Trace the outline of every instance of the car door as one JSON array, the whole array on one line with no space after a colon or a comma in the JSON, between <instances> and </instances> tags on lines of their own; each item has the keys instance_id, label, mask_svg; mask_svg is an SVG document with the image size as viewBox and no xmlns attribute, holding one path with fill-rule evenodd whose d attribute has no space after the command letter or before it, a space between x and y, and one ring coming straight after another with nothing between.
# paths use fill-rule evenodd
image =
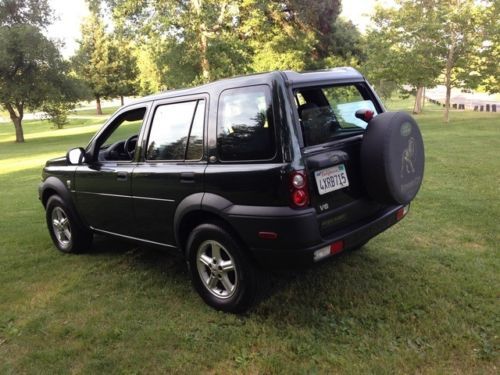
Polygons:
<instances>
[{"instance_id":1,"label":"car door","mask_svg":"<svg viewBox=\"0 0 500 375\"><path fill-rule=\"evenodd\" d=\"M204 137L208 106L208 95L198 95L155 102L153 106L148 136L144 139L142 160L133 171L132 182L132 193L134 197L134 209L136 217L136 228L141 233L140 238L165 245L175 246L173 223L175 211L180 202L190 195L203 192L204 174L207 163L204 148Z\"/></svg>"},{"instance_id":2,"label":"car door","mask_svg":"<svg viewBox=\"0 0 500 375\"><path fill-rule=\"evenodd\" d=\"M135 145L130 146L130 152L125 152L125 142L129 139L136 143L137 139L133 140L133 136L138 136L148 108L145 104L131 107L117 113L102 129L91 142L88 161L77 168L75 175L75 191L78 210L84 220L93 228L99 231L127 236L135 236L133 205L133 200L131 196L131 178L133 170L137 164L135 153Z\"/></svg>"}]
</instances>

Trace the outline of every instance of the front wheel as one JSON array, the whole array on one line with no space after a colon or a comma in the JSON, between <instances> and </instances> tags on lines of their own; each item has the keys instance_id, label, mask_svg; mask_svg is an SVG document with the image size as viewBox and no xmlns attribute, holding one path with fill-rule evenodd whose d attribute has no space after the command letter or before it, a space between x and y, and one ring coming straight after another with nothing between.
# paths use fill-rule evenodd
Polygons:
<instances>
[{"instance_id":1,"label":"front wheel","mask_svg":"<svg viewBox=\"0 0 500 375\"><path fill-rule=\"evenodd\" d=\"M92 241L92 234L88 229L83 227L77 220L74 214L61 197L54 195L49 198L46 207L46 220L48 229L54 245L62 252L69 253L79 253L89 248Z\"/></svg>"},{"instance_id":2,"label":"front wheel","mask_svg":"<svg viewBox=\"0 0 500 375\"><path fill-rule=\"evenodd\" d=\"M243 250L238 241L222 227L214 224L202 224L195 228L190 235L187 243L189 267L193 284L198 293L207 304L218 310L235 313L245 311L255 302L260 290L259 284L262 279L259 276L259 271Z\"/></svg>"}]
</instances>

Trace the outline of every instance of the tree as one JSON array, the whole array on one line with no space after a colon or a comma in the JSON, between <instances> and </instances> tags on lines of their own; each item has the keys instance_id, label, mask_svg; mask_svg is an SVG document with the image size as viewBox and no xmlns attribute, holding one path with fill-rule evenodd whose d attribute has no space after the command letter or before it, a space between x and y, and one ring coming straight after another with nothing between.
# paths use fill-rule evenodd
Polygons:
<instances>
[{"instance_id":1,"label":"tree","mask_svg":"<svg viewBox=\"0 0 500 375\"><path fill-rule=\"evenodd\" d=\"M477 86L477 80L471 72L471 62L476 58L479 53L484 40L485 35L481 16L484 11L483 6L475 2L475 0L440 0L437 7L442 21L442 28L438 35L440 39L435 42L443 45L445 49L445 59L444 82L446 89L444 120L447 124L449 121L449 116L451 93L451 88L460 86L471 87Z\"/></svg>"},{"instance_id":2,"label":"tree","mask_svg":"<svg viewBox=\"0 0 500 375\"><path fill-rule=\"evenodd\" d=\"M50 24L53 19L52 14L52 10L49 5L47 0L0 0L0 25L5 26L13 26L23 24L34 26L40 28L44 28Z\"/></svg>"},{"instance_id":3,"label":"tree","mask_svg":"<svg viewBox=\"0 0 500 375\"><path fill-rule=\"evenodd\" d=\"M161 79L160 86L179 87L200 83L245 71L246 63L246 48L234 31L237 20L237 1L231 0L224 1L208 0L176 0L162 1L146 0L139 2L131 0L109 0L104 2L110 5L117 33L133 39L153 56Z\"/></svg>"},{"instance_id":4,"label":"tree","mask_svg":"<svg viewBox=\"0 0 500 375\"><path fill-rule=\"evenodd\" d=\"M445 122L449 121L451 91L452 87L475 87L478 83L478 74L472 67L472 63L480 53L482 43L485 35L482 15L485 10L484 6L474 0L398 0L396 9L378 8L374 16L375 28L367 35L368 45L366 70L371 79L394 80L399 84L409 84L416 89L414 113L420 113L423 96L423 88L436 85L439 79L443 79L446 90L444 118Z\"/></svg>"},{"instance_id":5,"label":"tree","mask_svg":"<svg viewBox=\"0 0 500 375\"><path fill-rule=\"evenodd\" d=\"M375 26L368 32L366 50L367 61L364 67L366 74L379 86L391 86L395 83L400 86L405 85L410 85L414 88L416 93L413 114L421 113L424 87L431 87L436 85L443 68L442 56L443 52L443 47L435 41L440 27L440 19L436 11L434 0L406 0L398 2L398 9L377 7L372 20Z\"/></svg>"},{"instance_id":6,"label":"tree","mask_svg":"<svg viewBox=\"0 0 500 375\"><path fill-rule=\"evenodd\" d=\"M111 77L108 78L112 85L112 94L120 97L121 101L121 105L124 105L124 96L136 95L139 90L137 58L134 54L134 50L130 42L115 35L111 42L109 53L112 73Z\"/></svg>"},{"instance_id":7,"label":"tree","mask_svg":"<svg viewBox=\"0 0 500 375\"><path fill-rule=\"evenodd\" d=\"M298 15L298 8L291 4L258 0L245 0L239 7L240 21L238 31L241 38L250 48L251 53L248 62L250 70L260 72L281 69L305 70L312 62L315 57L315 46L317 42L315 33L301 21Z\"/></svg>"},{"instance_id":8,"label":"tree","mask_svg":"<svg viewBox=\"0 0 500 375\"><path fill-rule=\"evenodd\" d=\"M38 109L47 102L56 102L58 97L54 94L60 91L61 84L66 81L65 72L65 65L55 44L44 36L41 31L51 20L51 11L46 0L1 0L0 5L0 103L7 110L15 128L16 136L16 142L24 142L22 123L25 111Z\"/></svg>"},{"instance_id":9,"label":"tree","mask_svg":"<svg viewBox=\"0 0 500 375\"><path fill-rule=\"evenodd\" d=\"M485 40L480 49L480 53L472 64L474 71L478 72L481 87L491 94L500 93L500 21L499 17L500 13L500 0L490 0L484 10L483 15Z\"/></svg>"},{"instance_id":10,"label":"tree","mask_svg":"<svg viewBox=\"0 0 500 375\"><path fill-rule=\"evenodd\" d=\"M112 81L112 77L116 69L112 59L111 44L111 40L106 31L103 23L98 14L92 12L82 25L82 38L79 49L72 60L75 71L80 78L87 83L96 101L96 111L98 115L102 115L101 99L111 97L115 87Z\"/></svg>"},{"instance_id":11,"label":"tree","mask_svg":"<svg viewBox=\"0 0 500 375\"><path fill-rule=\"evenodd\" d=\"M138 90L140 95L145 95L157 92L161 90L161 78L159 70L155 62L151 48L145 45L141 45L135 52L137 54L138 76Z\"/></svg>"},{"instance_id":12,"label":"tree","mask_svg":"<svg viewBox=\"0 0 500 375\"><path fill-rule=\"evenodd\" d=\"M66 74L67 75L60 75L58 84L54 86L47 100L41 105L41 109L44 113L44 118L53 123L58 129L62 129L67 122L69 112L75 108L78 101L82 99L91 97L91 93L89 93L88 88L83 82ZM63 66L60 67L69 72L69 64L65 62Z\"/></svg>"},{"instance_id":13,"label":"tree","mask_svg":"<svg viewBox=\"0 0 500 375\"><path fill-rule=\"evenodd\" d=\"M149 0L90 0L94 9L102 9L102 2L108 5L108 10L112 13L116 31L137 40L139 44L153 56L162 81L159 86L166 87L181 87L248 72L276 69L295 69L300 70L325 66L324 58L331 56L330 43L336 19L340 9L340 0L321 0L313 2L304 2L297 0L269 1L263 0L168 0L163 1Z\"/></svg>"}]
</instances>

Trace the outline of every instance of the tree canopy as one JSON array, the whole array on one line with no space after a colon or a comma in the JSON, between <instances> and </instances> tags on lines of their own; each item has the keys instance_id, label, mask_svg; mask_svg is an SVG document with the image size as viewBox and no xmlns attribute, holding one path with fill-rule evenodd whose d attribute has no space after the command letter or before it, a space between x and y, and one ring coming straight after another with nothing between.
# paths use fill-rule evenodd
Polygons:
<instances>
[{"instance_id":1,"label":"tree canopy","mask_svg":"<svg viewBox=\"0 0 500 375\"><path fill-rule=\"evenodd\" d=\"M75 71L80 78L84 80L89 87L96 102L97 114L102 114L101 99L136 94L138 90L137 74L138 76L137 60L129 41L115 36L107 32L104 24L99 13L94 10L81 25L82 37L79 48L72 60Z\"/></svg>"},{"instance_id":2,"label":"tree canopy","mask_svg":"<svg viewBox=\"0 0 500 375\"><path fill-rule=\"evenodd\" d=\"M26 24L40 28L44 28L53 21L52 10L49 5L48 0L2 0L0 3L0 24L4 26L12 26L22 24Z\"/></svg>"},{"instance_id":3,"label":"tree canopy","mask_svg":"<svg viewBox=\"0 0 500 375\"><path fill-rule=\"evenodd\" d=\"M0 103L8 112L16 130L16 142L24 142L24 136L22 126L23 117L26 109L33 110L40 108L45 104L67 99L77 94L72 90L76 87L66 81L67 66L64 62L55 44L44 36L41 30L50 20L50 8L46 0L37 1L29 0L18 1L2 0L0 4Z\"/></svg>"},{"instance_id":4,"label":"tree canopy","mask_svg":"<svg viewBox=\"0 0 500 375\"><path fill-rule=\"evenodd\" d=\"M450 106L451 88L456 87L474 88L486 79L488 75L492 78L498 70L498 62L493 55L498 52L498 43L491 42L491 48L485 48L484 43L488 38L489 29L491 40L495 38L494 28L498 28L498 13L494 16L496 7L490 4L499 0L478 2L474 0L398 0L396 8L378 8L373 18L374 28L367 34L367 52L368 60L364 70L368 76L376 82L380 80L394 81L400 85L405 84L413 86L417 91L415 113L419 113L419 104L423 87L431 87L441 82L446 86L445 113L445 122L449 120L448 114ZM486 57L474 69L474 63L482 54ZM491 17L487 17L489 11Z\"/></svg>"},{"instance_id":5,"label":"tree canopy","mask_svg":"<svg viewBox=\"0 0 500 375\"><path fill-rule=\"evenodd\" d=\"M293 0L276 1L254 0L168 0L164 1L146 0L90 0L90 7L97 12L105 8L112 15L116 32L134 41L141 46L141 61L146 55L156 65L161 87L177 88L233 75L277 69L292 69L301 70L325 67L330 61L333 52L348 56L360 54L358 43L352 43L360 33L350 40L344 32L344 39L339 43L340 38L331 38L334 33L342 34L349 25L336 23L340 8L340 0L323 0L312 2ZM140 68L142 78L145 70Z\"/></svg>"},{"instance_id":6,"label":"tree canopy","mask_svg":"<svg viewBox=\"0 0 500 375\"><path fill-rule=\"evenodd\" d=\"M107 98L113 93L113 85L110 79L113 72L113 62L110 55L111 41L106 33L104 24L97 14L93 13L81 24L82 36L80 43L80 47L73 59L73 65L78 76L84 80L89 87L96 101L97 113L102 115L101 102L101 98Z\"/></svg>"}]
</instances>

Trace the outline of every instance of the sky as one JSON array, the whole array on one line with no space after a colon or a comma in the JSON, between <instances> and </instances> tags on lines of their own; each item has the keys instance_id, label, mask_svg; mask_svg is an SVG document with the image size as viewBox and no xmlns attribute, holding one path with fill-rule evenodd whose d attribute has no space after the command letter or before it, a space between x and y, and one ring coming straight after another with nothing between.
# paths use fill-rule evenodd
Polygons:
<instances>
[{"instance_id":1,"label":"sky","mask_svg":"<svg viewBox=\"0 0 500 375\"><path fill-rule=\"evenodd\" d=\"M70 57L78 47L77 41L80 37L80 25L83 18L89 13L84 0L48 0L58 19L48 29L48 35L52 38L62 40L66 46L62 50L63 56ZM395 0L343 0L341 16L351 20L361 31L365 31L369 24L371 11L377 2L385 6L393 5Z\"/></svg>"},{"instance_id":2,"label":"sky","mask_svg":"<svg viewBox=\"0 0 500 375\"><path fill-rule=\"evenodd\" d=\"M77 41L80 37L80 25L84 17L88 15L88 10L84 0L49 0L50 5L57 19L48 29L49 38L62 40L66 46L62 50L63 57L70 57L78 47Z\"/></svg>"}]
</instances>

